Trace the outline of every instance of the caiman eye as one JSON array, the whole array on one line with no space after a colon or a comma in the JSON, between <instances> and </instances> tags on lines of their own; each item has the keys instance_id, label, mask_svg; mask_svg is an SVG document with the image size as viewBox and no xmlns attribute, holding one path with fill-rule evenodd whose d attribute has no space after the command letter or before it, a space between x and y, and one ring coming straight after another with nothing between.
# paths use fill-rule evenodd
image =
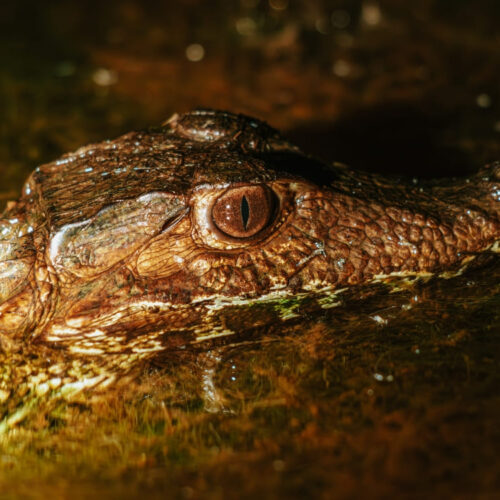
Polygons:
<instances>
[{"instance_id":1,"label":"caiman eye","mask_svg":"<svg viewBox=\"0 0 500 500\"><path fill-rule=\"evenodd\" d=\"M276 196L267 186L261 185L254 185L252 186L243 186L231 189L227 191L218 198L212 208L212 218L215 225L222 233L234 238L247 238L255 235L269 225L275 213Z\"/></svg>"}]
</instances>

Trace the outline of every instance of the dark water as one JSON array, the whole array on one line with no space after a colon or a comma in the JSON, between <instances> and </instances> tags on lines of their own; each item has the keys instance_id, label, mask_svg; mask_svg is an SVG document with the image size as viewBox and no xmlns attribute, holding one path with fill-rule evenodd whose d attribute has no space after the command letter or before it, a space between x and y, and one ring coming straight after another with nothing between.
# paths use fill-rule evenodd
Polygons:
<instances>
[{"instance_id":1,"label":"dark water","mask_svg":"<svg viewBox=\"0 0 500 500\"><path fill-rule=\"evenodd\" d=\"M284 323L268 322L258 328L242 321L238 338L150 360L131 385L111 388L105 394L83 393L69 401L38 400L35 409L0 439L0 497L13 498L170 496L174 498L386 498L492 498L498 493L499 401L498 351L500 328L499 261L494 261L452 280L434 281L392 294L386 289L354 290L339 307L318 311L306 303L293 306L294 316ZM83 144L161 122L172 113L203 105L250 113L280 128L307 151L363 169L422 177L461 175L475 171L483 163L500 158L500 35L496 21L500 14L498 2L424 1L413 6L406 2L245 0L234 2L184 2L130 2L52 2L50 6L35 2L7 2L0 5L0 107L3 119L0 125L0 203L16 198L26 175L37 165Z\"/></svg>"}]
</instances>

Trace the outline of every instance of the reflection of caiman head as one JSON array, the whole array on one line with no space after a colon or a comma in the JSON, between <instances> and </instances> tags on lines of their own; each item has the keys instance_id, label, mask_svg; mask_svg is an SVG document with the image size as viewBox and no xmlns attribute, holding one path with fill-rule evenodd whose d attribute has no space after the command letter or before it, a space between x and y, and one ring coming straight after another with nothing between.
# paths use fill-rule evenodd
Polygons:
<instances>
[{"instance_id":1,"label":"reflection of caiman head","mask_svg":"<svg viewBox=\"0 0 500 500\"><path fill-rule=\"evenodd\" d=\"M251 118L214 111L197 111L170 119L165 126L147 132L131 133L114 140L88 146L36 169L26 183L20 201L10 204L0 220L0 331L4 337L54 341L100 352L125 346L129 349L161 349L169 333L187 331L204 322L211 311L224 303L329 291L394 276L450 275L460 271L482 251L498 251L500 234L500 164L491 165L471 179L424 186L352 171L341 165L329 166L307 157L267 125Z\"/></svg>"}]
</instances>

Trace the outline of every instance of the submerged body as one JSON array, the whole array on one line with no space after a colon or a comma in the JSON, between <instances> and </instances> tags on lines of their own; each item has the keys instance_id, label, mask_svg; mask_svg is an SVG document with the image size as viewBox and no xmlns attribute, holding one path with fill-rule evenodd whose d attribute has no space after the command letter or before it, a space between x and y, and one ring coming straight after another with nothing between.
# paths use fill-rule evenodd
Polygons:
<instances>
[{"instance_id":1,"label":"submerged body","mask_svg":"<svg viewBox=\"0 0 500 500\"><path fill-rule=\"evenodd\" d=\"M25 184L20 201L10 204L0 219L0 336L11 341L30 340L56 343L91 352L156 351L188 333L196 333L204 321L206 332L214 330L206 318L223 304L337 290L395 276L415 277L436 274L449 276L460 272L480 255L499 251L500 229L500 163L485 168L473 178L425 186L352 171L341 165L330 166L309 158L265 124L240 115L211 111L197 111L173 118L163 127L146 132L130 133L115 140L87 146L52 163L38 167Z\"/></svg>"}]
</instances>

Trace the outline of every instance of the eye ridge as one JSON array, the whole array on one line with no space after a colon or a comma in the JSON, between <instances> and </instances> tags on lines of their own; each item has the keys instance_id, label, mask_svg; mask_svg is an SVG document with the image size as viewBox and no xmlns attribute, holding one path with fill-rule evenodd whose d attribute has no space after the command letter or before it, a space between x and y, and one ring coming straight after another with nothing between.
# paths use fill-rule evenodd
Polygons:
<instances>
[{"instance_id":1,"label":"eye ridge","mask_svg":"<svg viewBox=\"0 0 500 500\"><path fill-rule=\"evenodd\" d=\"M247 227L250 215L250 209L248 201L245 195L243 195L241 201L241 207L240 207L243 224L245 231L247 230Z\"/></svg>"}]
</instances>

